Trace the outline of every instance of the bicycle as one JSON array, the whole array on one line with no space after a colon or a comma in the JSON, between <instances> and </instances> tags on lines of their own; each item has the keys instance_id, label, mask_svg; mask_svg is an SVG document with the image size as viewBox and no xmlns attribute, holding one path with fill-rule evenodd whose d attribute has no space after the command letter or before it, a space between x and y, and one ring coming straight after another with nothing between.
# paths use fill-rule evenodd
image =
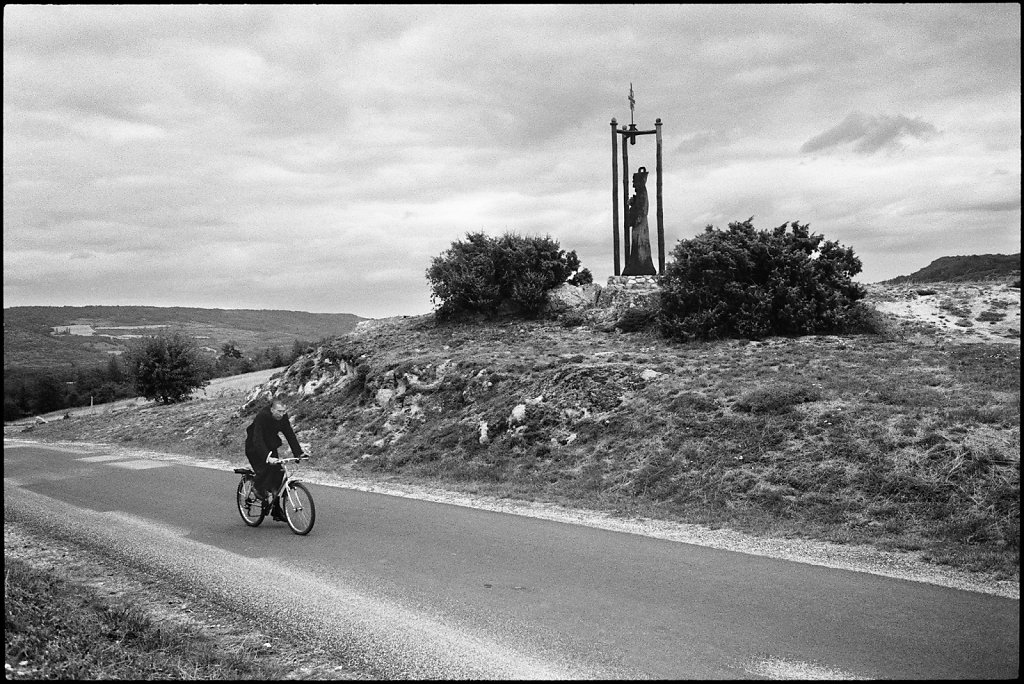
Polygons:
<instances>
[{"instance_id":1,"label":"bicycle","mask_svg":"<svg viewBox=\"0 0 1024 684\"><path fill-rule=\"evenodd\" d=\"M280 489L268 500L257 495L254 489L255 473L251 468L235 468L234 472L242 476L236 491L236 501L239 513L246 525L253 527L259 526L272 509L273 503L277 501L288 525L292 532L298 535L307 535L312 529L315 522L315 506L309 489L301 482L292 476L286 468ZM295 463L306 458L278 458L281 463L290 461Z\"/></svg>"}]
</instances>

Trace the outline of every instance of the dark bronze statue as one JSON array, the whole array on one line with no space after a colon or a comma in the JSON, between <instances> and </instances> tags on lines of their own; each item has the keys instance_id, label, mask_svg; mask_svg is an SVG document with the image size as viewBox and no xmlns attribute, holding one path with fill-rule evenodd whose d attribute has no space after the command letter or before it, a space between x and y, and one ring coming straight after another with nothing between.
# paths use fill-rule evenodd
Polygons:
<instances>
[{"instance_id":1,"label":"dark bronze statue","mask_svg":"<svg viewBox=\"0 0 1024 684\"><path fill-rule=\"evenodd\" d=\"M633 182L634 194L629 200L626 210L626 224L629 243L626 247L626 261L623 275L656 275L657 272L653 264L651 249L648 220L649 201L646 186L648 173L645 167L641 167L633 175Z\"/></svg>"}]
</instances>

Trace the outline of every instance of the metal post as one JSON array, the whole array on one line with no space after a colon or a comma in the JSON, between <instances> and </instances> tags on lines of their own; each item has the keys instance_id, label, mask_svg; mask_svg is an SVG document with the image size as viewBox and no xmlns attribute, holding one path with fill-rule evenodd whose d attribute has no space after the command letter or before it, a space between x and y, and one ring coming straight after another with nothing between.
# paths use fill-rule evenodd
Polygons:
<instances>
[{"instance_id":1,"label":"metal post","mask_svg":"<svg viewBox=\"0 0 1024 684\"><path fill-rule=\"evenodd\" d=\"M659 266L658 271L659 275L664 275L665 267L665 241L663 217L663 205L662 201L663 197L662 162L662 122L660 118L657 118L655 123L656 129L656 197L657 237L659 256Z\"/></svg>"},{"instance_id":2,"label":"metal post","mask_svg":"<svg viewBox=\"0 0 1024 684\"><path fill-rule=\"evenodd\" d=\"M622 175L623 195L623 209L624 213L623 230L624 242L623 246L624 258L624 262L628 263L630 252L630 227L628 222L629 178L628 147L626 139L629 136L624 136L622 149L623 165Z\"/></svg>"},{"instance_id":3,"label":"metal post","mask_svg":"<svg viewBox=\"0 0 1024 684\"><path fill-rule=\"evenodd\" d=\"M620 276L620 250L618 221L619 217L617 184L618 180L618 174L617 123L615 118L612 118L610 123L611 127L612 141L612 190L613 212L613 241L614 263L614 276Z\"/></svg>"}]
</instances>

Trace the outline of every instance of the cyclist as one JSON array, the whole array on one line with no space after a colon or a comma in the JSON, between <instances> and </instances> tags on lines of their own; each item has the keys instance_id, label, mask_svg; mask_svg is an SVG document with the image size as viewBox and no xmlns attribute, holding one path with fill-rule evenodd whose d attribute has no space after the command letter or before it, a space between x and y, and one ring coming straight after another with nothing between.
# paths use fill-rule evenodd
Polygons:
<instances>
[{"instance_id":1,"label":"cyclist","mask_svg":"<svg viewBox=\"0 0 1024 684\"><path fill-rule=\"evenodd\" d=\"M259 411L247 429L245 448L247 458L256 475L254 483L257 495L263 497L277 492L282 484L285 468L279 463L277 449L282 446L281 433L286 438L293 456L297 458L304 457L302 448L298 442L288 417L286 405L282 399L276 397L270 404ZM274 520L284 520L275 496L272 514Z\"/></svg>"}]
</instances>

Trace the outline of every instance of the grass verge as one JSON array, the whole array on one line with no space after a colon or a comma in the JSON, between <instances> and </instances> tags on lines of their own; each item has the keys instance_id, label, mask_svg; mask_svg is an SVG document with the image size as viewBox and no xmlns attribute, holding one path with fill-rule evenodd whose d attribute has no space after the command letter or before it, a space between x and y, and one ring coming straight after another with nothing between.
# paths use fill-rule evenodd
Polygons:
<instances>
[{"instance_id":1,"label":"grass verge","mask_svg":"<svg viewBox=\"0 0 1024 684\"><path fill-rule=\"evenodd\" d=\"M18 679L102 680L107 679L141 680L160 679L282 679L290 669L262 657L260 643L252 642L227 651L199 629L184 625L158 623L137 606L124 601L106 599L93 589L73 581L52 570L35 568L20 560L7 558L5 562L5 672L7 680Z\"/></svg>"}]
</instances>

